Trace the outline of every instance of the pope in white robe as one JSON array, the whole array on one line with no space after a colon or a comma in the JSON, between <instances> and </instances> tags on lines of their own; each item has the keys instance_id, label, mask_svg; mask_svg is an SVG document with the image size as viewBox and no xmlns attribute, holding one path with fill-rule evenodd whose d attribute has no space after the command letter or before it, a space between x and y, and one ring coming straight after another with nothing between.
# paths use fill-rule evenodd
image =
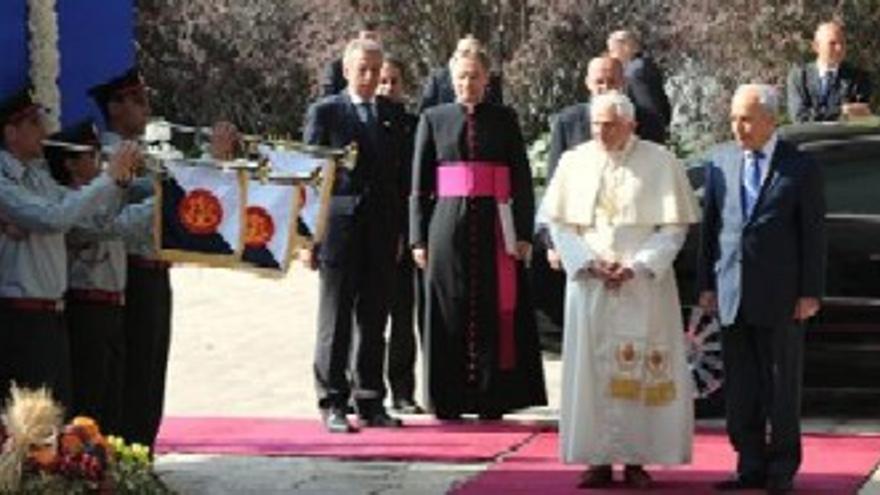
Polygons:
<instances>
[{"instance_id":1,"label":"pope in white robe","mask_svg":"<svg viewBox=\"0 0 880 495\"><path fill-rule=\"evenodd\" d=\"M670 465L687 463L691 460L693 425L693 392L685 357L684 335L679 301L672 264L684 241L689 224L697 222L697 203L680 162L666 148L634 137L633 107L625 95L614 93L596 97L591 103L592 140L565 152L545 195L541 212L550 229L567 276L560 427L561 457L565 463L586 463L589 467L581 479L580 487L597 487L612 483L612 464L623 464L626 484L643 489L652 483L644 464Z\"/></svg>"}]
</instances>

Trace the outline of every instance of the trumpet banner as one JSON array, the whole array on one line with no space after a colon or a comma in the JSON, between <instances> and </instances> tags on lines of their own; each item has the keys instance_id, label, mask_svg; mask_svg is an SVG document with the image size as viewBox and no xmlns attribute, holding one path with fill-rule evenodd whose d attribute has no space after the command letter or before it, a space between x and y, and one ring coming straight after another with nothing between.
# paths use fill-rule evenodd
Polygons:
<instances>
[{"instance_id":1,"label":"trumpet banner","mask_svg":"<svg viewBox=\"0 0 880 495\"><path fill-rule=\"evenodd\" d=\"M299 178L309 178L301 186L300 192L302 200L297 207L298 223L295 227L296 234L313 242L319 242L323 236L328 214L329 200L332 190L337 169L337 164L334 160L324 157L319 157L299 150L281 149L273 149L267 146L261 146L259 152L271 163L272 175L276 177Z\"/></svg>"},{"instance_id":2,"label":"trumpet banner","mask_svg":"<svg viewBox=\"0 0 880 495\"><path fill-rule=\"evenodd\" d=\"M244 248L241 261L255 268L283 273L287 270L295 247L297 234L296 223L301 197L302 188L298 185L263 183L253 180L248 183Z\"/></svg>"},{"instance_id":3,"label":"trumpet banner","mask_svg":"<svg viewBox=\"0 0 880 495\"><path fill-rule=\"evenodd\" d=\"M243 247L247 185L243 172L206 166L194 166L184 161L166 162L166 174L159 180L156 222L156 238L161 258L169 261L196 262L222 266L233 266L241 257Z\"/></svg>"}]
</instances>

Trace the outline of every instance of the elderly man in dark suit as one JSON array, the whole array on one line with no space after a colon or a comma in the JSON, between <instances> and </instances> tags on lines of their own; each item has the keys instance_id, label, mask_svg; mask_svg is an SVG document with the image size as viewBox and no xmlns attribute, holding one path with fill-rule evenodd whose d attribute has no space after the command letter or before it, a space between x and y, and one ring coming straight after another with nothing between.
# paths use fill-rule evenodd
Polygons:
<instances>
[{"instance_id":1,"label":"elderly man in dark suit","mask_svg":"<svg viewBox=\"0 0 880 495\"><path fill-rule=\"evenodd\" d=\"M770 85L743 85L736 91L731 104L731 123L735 141L721 146L709 153L707 162L699 266L700 305L704 310L718 313L721 322L728 434L738 456L736 476L715 486L721 491L766 488L769 493L789 493L801 461L800 406L805 321L817 313L823 288L825 247L823 181L820 166L776 135L777 94Z\"/></svg>"},{"instance_id":2,"label":"elderly man in dark suit","mask_svg":"<svg viewBox=\"0 0 880 495\"><path fill-rule=\"evenodd\" d=\"M817 56L815 62L792 68L789 74L787 84L789 116L793 122L834 121L844 117L856 117L870 115L871 111L868 105L871 95L871 87L868 74L844 60L846 52L845 33L842 25L836 22L827 22L819 25L815 33L812 47Z\"/></svg>"},{"instance_id":3,"label":"elderly man in dark suit","mask_svg":"<svg viewBox=\"0 0 880 495\"><path fill-rule=\"evenodd\" d=\"M625 91L640 112L639 120L640 128L638 133L641 138L664 144L668 137L668 129L671 119L672 109L664 88L664 81L662 72L655 62L643 51L635 34L626 30L619 30L610 34L607 41L608 52L611 56L620 60L624 67Z\"/></svg>"},{"instance_id":4,"label":"elderly man in dark suit","mask_svg":"<svg viewBox=\"0 0 880 495\"><path fill-rule=\"evenodd\" d=\"M421 114L424 110L438 105L456 102L456 96L453 85L450 67L457 54L480 52L484 50L480 41L472 35L467 35L458 42L456 49L446 66L434 70L426 80L417 110ZM499 105L503 105L502 79L500 74L490 73L488 85L484 97L484 102Z\"/></svg>"},{"instance_id":5,"label":"elderly man in dark suit","mask_svg":"<svg viewBox=\"0 0 880 495\"><path fill-rule=\"evenodd\" d=\"M311 106L308 112L304 137L309 144L342 147L354 142L358 145L358 159L353 171L340 170L335 181L325 237L308 253L310 264L320 270L318 336L314 367L317 396L325 425L329 432L345 433L357 430L346 418L346 408L350 398L355 401L362 426L394 427L402 425L399 420L388 415L383 405L385 390L383 368L385 351L384 330L388 315L400 229L399 214L403 207L400 188L403 106L376 94L383 58L380 46L375 41L356 39L347 46L343 60L348 89L340 94L324 98ZM352 384L347 379L351 363Z\"/></svg>"}]
</instances>

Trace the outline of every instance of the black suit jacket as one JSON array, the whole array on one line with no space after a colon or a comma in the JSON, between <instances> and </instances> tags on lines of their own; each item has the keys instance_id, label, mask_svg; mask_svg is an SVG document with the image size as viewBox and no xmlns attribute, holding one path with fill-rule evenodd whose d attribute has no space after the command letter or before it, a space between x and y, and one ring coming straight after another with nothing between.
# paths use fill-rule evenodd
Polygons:
<instances>
[{"instance_id":1,"label":"black suit jacket","mask_svg":"<svg viewBox=\"0 0 880 495\"><path fill-rule=\"evenodd\" d=\"M358 148L357 162L353 170L338 169L330 202L327 229L319 251L321 262L335 263L344 261L352 249L364 248L353 233L357 223L369 221L371 233L377 237L394 239L399 233L400 220L397 218L403 208L401 199L400 182L404 136L403 118L404 112L403 106L382 97L376 97L377 142L373 142L365 125L360 122L356 109L347 92L320 99L310 107L307 115L304 139L305 143L342 148L355 141Z\"/></svg>"},{"instance_id":2,"label":"black suit jacket","mask_svg":"<svg viewBox=\"0 0 880 495\"><path fill-rule=\"evenodd\" d=\"M561 156L565 152L582 143L587 141L591 138L590 107L589 103L580 103L565 108L550 118L551 132L550 148L548 157L547 182L552 178Z\"/></svg>"},{"instance_id":3,"label":"black suit jacket","mask_svg":"<svg viewBox=\"0 0 880 495\"><path fill-rule=\"evenodd\" d=\"M733 324L738 316L747 324L766 327L777 327L792 323L797 297L821 297L824 288L825 262L824 190L821 167L792 144L779 140L769 165L768 173L750 218L743 218L741 185L742 181L743 152L734 142L720 146L708 153L698 269L698 285L701 291L715 291L718 296L721 321L725 325Z\"/></svg>"},{"instance_id":4,"label":"black suit jacket","mask_svg":"<svg viewBox=\"0 0 880 495\"><path fill-rule=\"evenodd\" d=\"M433 71L425 82L422 95L417 109L420 114L428 108L442 104L456 102L456 97L449 67L447 66ZM502 79L499 74L492 73L490 75L485 97L484 102L503 106Z\"/></svg>"},{"instance_id":5,"label":"black suit jacket","mask_svg":"<svg viewBox=\"0 0 880 495\"><path fill-rule=\"evenodd\" d=\"M402 204L408 205L412 182L412 166L416 132L419 120L419 117L406 111L403 116L402 125L402 131L403 141L401 145L401 164L399 178L399 186ZM408 242L409 234L409 221L408 208L404 207L400 212L401 230L404 242Z\"/></svg>"},{"instance_id":6,"label":"black suit jacket","mask_svg":"<svg viewBox=\"0 0 880 495\"><path fill-rule=\"evenodd\" d=\"M344 76L343 71L343 62L341 58L331 62L325 67L321 82L321 96L330 96L338 94L348 86L347 81Z\"/></svg>"},{"instance_id":7,"label":"black suit jacket","mask_svg":"<svg viewBox=\"0 0 880 495\"><path fill-rule=\"evenodd\" d=\"M626 92L640 112L639 127L639 136L645 139L659 143L665 143L668 135L668 127L670 123L672 111L670 102L665 92L662 72L653 60L646 55L639 53L624 67L625 85Z\"/></svg>"},{"instance_id":8,"label":"black suit jacket","mask_svg":"<svg viewBox=\"0 0 880 495\"><path fill-rule=\"evenodd\" d=\"M839 119L841 114L841 108L844 103L869 102L871 97L871 84L867 73L845 62L840 65L826 100L822 98L820 77L817 65L813 63L795 67L789 73L787 83L787 102L789 118L794 122L827 121L834 121Z\"/></svg>"}]
</instances>

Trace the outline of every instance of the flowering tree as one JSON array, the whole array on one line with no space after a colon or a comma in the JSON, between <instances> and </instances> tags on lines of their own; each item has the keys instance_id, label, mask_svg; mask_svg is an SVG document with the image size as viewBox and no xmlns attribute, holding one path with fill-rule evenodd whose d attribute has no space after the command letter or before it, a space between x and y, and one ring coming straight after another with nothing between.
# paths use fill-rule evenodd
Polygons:
<instances>
[{"instance_id":1,"label":"flowering tree","mask_svg":"<svg viewBox=\"0 0 880 495\"><path fill-rule=\"evenodd\" d=\"M503 72L505 99L517 109L529 140L547 131L549 114L586 97L583 80L588 60L604 50L606 34L616 29L628 28L639 34L643 45L664 68L674 109L673 143L683 154L727 136L726 113L730 93L739 83L756 80L782 85L790 65L810 58L810 39L817 23L836 17L847 23L850 59L878 74L880 39L873 34L880 21L879 0L732 0L724 3L695 0L465 0L190 0L140 0L139 5L140 58L150 84L157 89L156 113L180 122L204 124L219 117L229 118L248 131L298 134L307 104L315 99L322 66L340 55L346 41L355 35L359 19L377 22L384 35L385 48L406 63L412 81L411 96L419 93L418 83L433 68L445 64L458 38L470 33L486 42L495 70Z\"/></svg>"}]
</instances>

